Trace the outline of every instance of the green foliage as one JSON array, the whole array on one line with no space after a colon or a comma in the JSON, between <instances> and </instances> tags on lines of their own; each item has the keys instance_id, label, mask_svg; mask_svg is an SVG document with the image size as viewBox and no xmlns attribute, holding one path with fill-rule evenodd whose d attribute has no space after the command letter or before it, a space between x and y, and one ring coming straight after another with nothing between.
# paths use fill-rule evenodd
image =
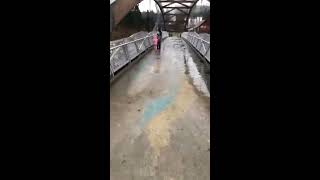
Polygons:
<instances>
[{"instance_id":1,"label":"green foliage","mask_svg":"<svg viewBox=\"0 0 320 180\"><path fill-rule=\"evenodd\" d=\"M210 6L195 6L192 10L191 14L190 15L191 18L198 17L208 17L210 14Z\"/></svg>"},{"instance_id":2,"label":"green foliage","mask_svg":"<svg viewBox=\"0 0 320 180\"><path fill-rule=\"evenodd\" d=\"M144 21L142 17L141 12L140 13L139 9L135 8L134 10L129 12L124 19L120 22L121 26L123 26L131 28L142 28L140 27L144 26Z\"/></svg>"},{"instance_id":3,"label":"green foliage","mask_svg":"<svg viewBox=\"0 0 320 180\"><path fill-rule=\"evenodd\" d=\"M157 14L152 11L150 12L142 12L142 17L145 23L146 30L151 31L154 26L155 26L158 16L162 16L158 14Z\"/></svg>"}]
</instances>

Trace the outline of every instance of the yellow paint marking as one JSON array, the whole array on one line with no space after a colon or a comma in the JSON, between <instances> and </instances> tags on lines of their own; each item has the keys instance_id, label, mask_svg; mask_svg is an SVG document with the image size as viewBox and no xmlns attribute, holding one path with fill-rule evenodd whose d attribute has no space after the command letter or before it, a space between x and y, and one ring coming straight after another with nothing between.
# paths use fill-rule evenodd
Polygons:
<instances>
[{"instance_id":1,"label":"yellow paint marking","mask_svg":"<svg viewBox=\"0 0 320 180\"><path fill-rule=\"evenodd\" d=\"M160 153L160 149L166 146L168 146L170 139L170 134L169 130L170 128L170 124L177 119L184 111L184 110L188 108L196 98L197 96L194 91L192 86L186 81L188 80L184 80L183 83L182 87L180 88L174 101L169 107L160 113L152 120L150 122L147 126L146 130L150 144L154 150L155 154L155 155L159 157Z\"/></svg>"}]
</instances>

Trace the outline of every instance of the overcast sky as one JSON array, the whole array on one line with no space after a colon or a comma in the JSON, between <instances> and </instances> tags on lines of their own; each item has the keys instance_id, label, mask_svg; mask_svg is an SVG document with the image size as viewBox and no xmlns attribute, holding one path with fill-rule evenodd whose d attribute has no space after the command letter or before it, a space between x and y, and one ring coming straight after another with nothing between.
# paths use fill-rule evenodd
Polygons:
<instances>
[{"instance_id":1,"label":"overcast sky","mask_svg":"<svg viewBox=\"0 0 320 180\"><path fill-rule=\"evenodd\" d=\"M140 11L145 11L150 10L151 7L152 11L156 12L156 6L157 6L155 2L153 1L155 0L143 0L140 4L139 2L139 7ZM209 7L210 3L208 0L207 0L199 0L197 4L198 6L199 4L200 6L201 2L202 1L202 5L208 5Z\"/></svg>"},{"instance_id":2,"label":"overcast sky","mask_svg":"<svg viewBox=\"0 0 320 180\"><path fill-rule=\"evenodd\" d=\"M149 7L151 7L152 11L155 11L156 13L156 6L157 6L155 2L153 1L155 0L143 0L143 1L139 3L139 7L140 11L145 11L150 10Z\"/></svg>"}]
</instances>

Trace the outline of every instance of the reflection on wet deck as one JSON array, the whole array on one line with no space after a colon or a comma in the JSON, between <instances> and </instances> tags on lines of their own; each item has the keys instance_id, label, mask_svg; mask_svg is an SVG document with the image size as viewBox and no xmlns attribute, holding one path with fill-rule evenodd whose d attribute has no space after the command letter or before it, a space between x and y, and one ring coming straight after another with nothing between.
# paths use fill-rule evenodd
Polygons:
<instances>
[{"instance_id":1,"label":"reflection on wet deck","mask_svg":"<svg viewBox=\"0 0 320 180\"><path fill-rule=\"evenodd\" d=\"M196 58L183 40L177 37L169 37L162 43L161 51L157 51L153 50L119 78L111 87L110 92L110 109L111 115L110 128L110 151L111 179L115 180L130 179L197 179L201 180L210 179L210 94L206 84L206 80L202 75Z\"/></svg>"}]
</instances>

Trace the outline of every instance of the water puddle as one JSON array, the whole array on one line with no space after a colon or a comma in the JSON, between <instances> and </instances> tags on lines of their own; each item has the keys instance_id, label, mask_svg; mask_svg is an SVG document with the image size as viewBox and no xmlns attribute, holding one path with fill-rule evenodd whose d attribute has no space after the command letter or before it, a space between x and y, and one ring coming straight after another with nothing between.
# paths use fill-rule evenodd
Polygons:
<instances>
[{"instance_id":1,"label":"water puddle","mask_svg":"<svg viewBox=\"0 0 320 180\"><path fill-rule=\"evenodd\" d=\"M184 61L186 68L185 74L189 75L191 77L192 81L192 82L198 91L202 92L205 96L210 97L210 67L204 62L194 54L191 53L193 53L189 47L185 49Z\"/></svg>"}]
</instances>

